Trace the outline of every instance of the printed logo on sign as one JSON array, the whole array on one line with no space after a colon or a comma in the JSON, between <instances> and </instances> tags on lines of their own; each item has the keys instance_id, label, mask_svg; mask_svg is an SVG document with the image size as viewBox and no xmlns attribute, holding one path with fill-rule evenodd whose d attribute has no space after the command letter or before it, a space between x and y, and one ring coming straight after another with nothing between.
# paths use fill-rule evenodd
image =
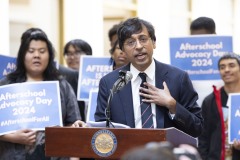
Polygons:
<instances>
[{"instance_id":1,"label":"printed logo on sign","mask_svg":"<svg viewBox=\"0 0 240 160\"><path fill-rule=\"evenodd\" d=\"M113 154L115 151L117 147L117 141L116 137L111 131L107 130L99 130L93 135L92 140L91 142L93 151L98 155L102 157L107 157Z\"/></svg>"}]
</instances>

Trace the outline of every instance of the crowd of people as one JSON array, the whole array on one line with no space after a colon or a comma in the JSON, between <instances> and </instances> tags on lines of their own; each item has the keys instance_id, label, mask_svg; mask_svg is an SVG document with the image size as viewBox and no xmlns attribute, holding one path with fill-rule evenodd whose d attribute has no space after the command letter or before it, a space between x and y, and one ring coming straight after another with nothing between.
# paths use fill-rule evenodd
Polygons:
<instances>
[{"instance_id":1,"label":"crowd of people","mask_svg":"<svg viewBox=\"0 0 240 160\"><path fill-rule=\"evenodd\" d=\"M236 138L232 144L228 144L227 138L228 136L228 118L224 110L228 110L229 106L227 104L229 93L240 93L240 55L233 53L225 53L218 61L218 69L224 84L220 89L213 85L213 92L208 95L204 100L200 107L197 102L198 98L198 93L194 88L188 74L184 71L171 65L160 62L153 57L154 51L156 47L156 38L154 26L149 22L134 16L113 26L108 33L111 48L109 52L110 54L110 63L113 67L113 71L102 77L99 83L96 112L94 116L96 121L104 121L108 118L113 122L127 125L133 128L165 128L174 127L193 137L198 138L199 144L192 154L198 160L240 160L240 140ZM87 102L77 100L77 95L80 61L82 55L92 56L92 49L89 43L81 39L74 39L66 43L63 53L67 66L61 65L58 67L54 61L55 51L53 46L45 32L39 28L29 28L22 35L18 52L15 71L0 80L0 85L8 85L16 83L47 81L58 81L60 94L63 125L71 127L87 127L85 122L86 118L86 114ZM24 128L11 133L5 134L0 136L0 159L34 160L41 159L69 159L69 157L46 157L45 152L45 131L36 131L28 128ZM177 157L171 144L162 143L158 144L156 143L149 148L149 144L129 151L120 158L123 160L129 160L133 159L152 160L159 159L170 160L181 159L181 156ZM209 34L216 34L216 28L214 20L208 17L200 17L191 22L190 28L190 35ZM131 74L131 80L119 92L115 93L114 98L109 102L110 91L115 83L119 78L119 71L129 71ZM108 105L112 106L110 117L106 117L106 110ZM189 149L188 145L181 148ZM194 159L186 156L188 159Z\"/></svg>"},{"instance_id":2,"label":"crowd of people","mask_svg":"<svg viewBox=\"0 0 240 160\"><path fill-rule=\"evenodd\" d=\"M203 101L201 108L202 108L202 115L204 120L202 134L198 137L199 141L199 145L198 149L200 153L203 160L213 159L220 160L228 160L232 159L235 160L240 159L240 140L235 140L232 146L228 142L228 110L229 106L227 106L228 96L229 93L240 93L240 56L234 53L227 53L218 59L218 68L221 78L225 85L219 88L217 86L213 86L213 92L208 95ZM212 34L216 34L216 28L215 23L213 19L208 17L199 17L192 22L190 28L191 35Z\"/></svg>"}]
</instances>

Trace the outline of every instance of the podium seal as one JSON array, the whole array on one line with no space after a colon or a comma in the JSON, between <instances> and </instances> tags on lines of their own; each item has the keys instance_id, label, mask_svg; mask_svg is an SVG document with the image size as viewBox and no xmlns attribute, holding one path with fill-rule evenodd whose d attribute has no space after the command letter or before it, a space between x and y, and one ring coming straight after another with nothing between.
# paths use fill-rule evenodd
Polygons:
<instances>
[{"instance_id":1,"label":"podium seal","mask_svg":"<svg viewBox=\"0 0 240 160\"><path fill-rule=\"evenodd\" d=\"M94 152L98 155L102 157L107 157L113 154L115 151L117 147L117 141L116 137L111 131L107 130L98 130L93 136L91 142L92 148Z\"/></svg>"}]
</instances>

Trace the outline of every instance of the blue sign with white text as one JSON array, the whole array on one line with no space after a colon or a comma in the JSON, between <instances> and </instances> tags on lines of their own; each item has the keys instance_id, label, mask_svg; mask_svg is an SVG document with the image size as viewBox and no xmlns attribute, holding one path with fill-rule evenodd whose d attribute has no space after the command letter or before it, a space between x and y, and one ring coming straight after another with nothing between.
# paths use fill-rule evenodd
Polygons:
<instances>
[{"instance_id":1,"label":"blue sign with white text","mask_svg":"<svg viewBox=\"0 0 240 160\"><path fill-rule=\"evenodd\" d=\"M240 118L240 95L239 93L237 94L229 94L230 105L229 108L230 108L229 111L230 113L228 126L229 136L229 144L232 144L234 140L234 139L239 140L240 140L240 124L239 126Z\"/></svg>"},{"instance_id":2,"label":"blue sign with white text","mask_svg":"<svg viewBox=\"0 0 240 160\"><path fill-rule=\"evenodd\" d=\"M78 82L78 100L89 100L89 93L91 90L95 90L98 89L100 79L107 74L112 71L112 66L110 63L110 57L103 57L85 56L81 56L80 69L79 73L80 71Z\"/></svg>"},{"instance_id":3,"label":"blue sign with white text","mask_svg":"<svg viewBox=\"0 0 240 160\"><path fill-rule=\"evenodd\" d=\"M0 66L0 73L1 71L0 75L0 79L7 75L9 73L15 70L16 66L16 59L17 58L3 55L0 55L0 63L1 61Z\"/></svg>"},{"instance_id":4,"label":"blue sign with white text","mask_svg":"<svg viewBox=\"0 0 240 160\"><path fill-rule=\"evenodd\" d=\"M97 102L98 90L92 91L94 90L90 91L90 95L88 109L87 111L86 122L93 121L95 121L94 115L96 110Z\"/></svg>"},{"instance_id":5,"label":"blue sign with white text","mask_svg":"<svg viewBox=\"0 0 240 160\"><path fill-rule=\"evenodd\" d=\"M43 82L29 82L6 85L0 87L0 135L13 132L21 129L25 129L44 130L46 126L62 126L62 114L60 96L59 85L59 81L45 81Z\"/></svg>"},{"instance_id":6,"label":"blue sign with white text","mask_svg":"<svg viewBox=\"0 0 240 160\"><path fill-rule=\"evenodd\" d=\"M219 80L220 78L218 67L218 60L224 53L228 52L232 52L232 37L230 36L204 35L206 36L194 36L175 38L170 38L170 56L171 64L185 71L189 74L191 80Z\"/></svg>"}]
</instances>

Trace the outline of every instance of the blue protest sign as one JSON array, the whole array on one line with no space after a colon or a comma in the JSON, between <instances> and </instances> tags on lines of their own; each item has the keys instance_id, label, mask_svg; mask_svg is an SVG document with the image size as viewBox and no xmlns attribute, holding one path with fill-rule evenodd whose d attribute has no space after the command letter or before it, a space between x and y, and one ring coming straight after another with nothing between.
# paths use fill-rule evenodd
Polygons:
<instances>
[{"instance_id":1,"label":"blue protest sign","mask_svg":"<svg viewBox=\"0 0 240 160\"><path fill-rule=\"evenodd\" d=\"M170 38L170 56L171 64L177 67L186 71L189 75L191 80L219 80L220 77L217 64L219 59L224 53L228 52L232 52L232 36L227 36L207 35L205 36L194 36L175 38Z\"/></svg>"},{"instance_id":2,"label":"blue protest sign","mask_svg":"<svg viewBox=\"0 0 240 160\"><path fill-rule=\"evenodd\" d=\"M0 55L0 63L1 61L0 66L0 73L1 71L0 75L0 79L7 75L9 73L15 70L16 66L16 59L17 58L3 55Z\"/></svg>"},{"instance_id":3,"label":"blue protest sign","mask_svg":"<svg viewBox=\"0 0 240 160\"><path fill-rule=\"evenodd\" d=\"M94 115L96 110L97 102L98 90L91 90L90 92L89 103L87 111L86 122L93 121L95 121Z\"/></svg>"},{"instance_id":4,"label":"blue protest sign","mask_svg":"<svg viewBox=\"0 0 240 160\"><path fill-rule=\"evenodd\" d=\"M93 88L93 90L98 89L100 79L105 75L112 71L112 66L110 63L110 57L103 57L85 56L81 56L80 65L79 77L78 82L78 97L77 95L78 100L84 100L88 101L89 97L89 93Z\"/></svg>"},{"instance_id":5,"label":"blue protest sign","mask_svg":"<svg viewBox=\"0 0 240 160\"><path fill-rule=\"evenodd\" d=\"M232 94L234 93L230 94L229 95L229 113L228 130L229 135L228 138L229 144L232 144L234 140L235 139L240 140L240 124L239 126L240 118L240 93L236 94L238 93Z\"/></svg>"},{"instance_id":6,"label":"blue protest sign","mask_svg":"<svg viewBox=\"0 0 240 160\"><path fill-rule=\"evenodd\" d=\"M63 126L62 118L61 103L60 99L59 82L57 81L44 81L42 82L29 82L13 84L1 86L0 87L0 135L8 133L21 129L27 129L25 128L36 130L44 130L46 126Z\"/></svg>"}]
</instances>

